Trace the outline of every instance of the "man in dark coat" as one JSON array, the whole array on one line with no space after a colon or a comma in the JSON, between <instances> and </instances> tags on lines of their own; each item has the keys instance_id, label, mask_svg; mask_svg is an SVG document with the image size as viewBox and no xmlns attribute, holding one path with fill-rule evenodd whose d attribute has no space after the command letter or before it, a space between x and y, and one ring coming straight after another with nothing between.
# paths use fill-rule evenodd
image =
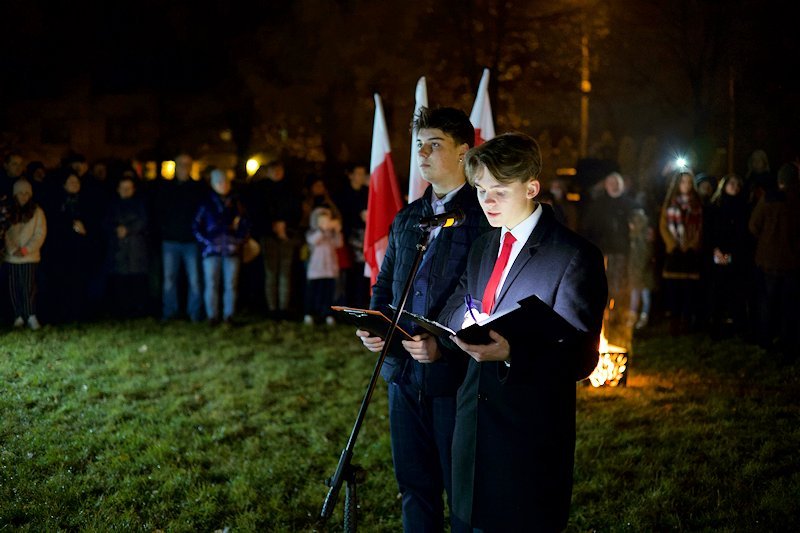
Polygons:
<instances>
[{"instance_id":1,"label":"man in dark coat","mask_svg":"<svg viewBox=\"0 0 800 533\"><path fill-rule=\"evenodd\" d=\"M607 292L602 253L595 246L557 222L551 206L533 201L541 188L537 179L541 168L541 157L536 141L525 134L503 134L470 151L465 158L468 178L476 186L478 198L490 224L500 229L480 236L472 246L464 277L438 320L456 330L512 308L519 301L534 294L571 325L575 332L557 336L551 331L542 331L534 321L504 337L492 330L492 342L485 345L468 345L456 337L450 338L471 356L464 383L458 391L456 426L453 444L453 503L455 516L468 526L485 531L561 531L567 524L571 495L575 440L575 381L586 377L598 363L598 344ZM474 311L465 306L465 295L479 295ZM501 238L509 249L498 257ZM498 284L488 284L497 275Z\"/></svg>"},{"instance_id":2,"label":"man in dark coat","mask_svg":"<svg viewBox=\"0 0 800 533\"><path fill-rule=\"evenodd\" d=\"M798 319L797 302L800 295L800 177L795 163L786 163L779 169L777 181L778 189L766 191L758 202L749 220L749 229L757 240L755 262L758 269L758 341L762 347L769 350L776 349L781 353L784 362L790 362L797 359L800 340L798 333Z\"/></svg>"},{"instance_id":3,"label":"man in dark coat","mask_svg":"<svg viewBox=\"0 0 800 533\"><path fill-rule=\"evenodd\" d=\"M464 224L455 228L437 228L431 232L428 247L415 279L406 309L429 318L436 318L455 288L464 269L471 244L480 234L490 230L472 190L465 182L463 156L474 141L474 129L463 111L451 108L423 109L415 117L413 126L422 176L430 184L423 196L402 209L392 222L387 250L372 295L371 308L380 309L389 304L399 305L405 284L411 271L422 232L417 226L421 218L460 208L467 214ZM412 341L403 341L404 350L399 353L389 352L380 372L388 384L392 451L395 473L402 499L404 530L408 532L444 531L443 490L451 500L451 447L456 407L455 398L466 368L466 356L453 346L445 347L434 336L420 334ZM369 350L380 353L384 340L358 329L357 334Z\"/></svg>"},{"instance_id":4,"label":"man in dark coat","mask_svg":"<svg viewBox=\"0 0 800 533\"><path fill-rule=\"evenodd\" d=\"M181 267L185 270L187 285L186 313L191 321L198 322L202 316L201 289L199 249L192 232L192 224L200 202L206 193L207 188L205 184L194 180L191 175L193 160L188 153L180 153L175 160L175 175L173 180L161 180L156 188L155 213L160 229L163 270L162 303L162 320L174 319L179 313L178 293L178 284Z\"/></svg>"},{"instance_id":5,"label":"man in dark coat","mask_svg":"<svg viewBox=\"0 0 800 533\"><path fill-rule=\"evenodd\" d=\"M597 197L591 201L582 220L581 234L601 249L606 259L610 298L615 299L617 305L627 305L628 300L627 293L627 270L630 239L628 223L633 210L640 207L625 189L625 181L619 173L615 171L608 174L603 181L603 188Z\"/></svg>"}]
</instances>

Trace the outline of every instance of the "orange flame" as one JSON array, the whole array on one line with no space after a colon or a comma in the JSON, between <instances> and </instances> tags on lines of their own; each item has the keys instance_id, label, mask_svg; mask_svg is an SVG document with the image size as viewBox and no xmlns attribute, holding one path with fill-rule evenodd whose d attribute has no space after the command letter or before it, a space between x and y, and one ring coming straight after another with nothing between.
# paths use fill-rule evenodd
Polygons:
<instances>
[{"instance_id":1,"label":"orange flame","mask_svg":"<svg viewBox=\"0 0 800 533\"><path fill-rule=\"evenodd\" d=\"M593 387L600 387L604 385L613 386L618 386L624 375L627 365L627 352L624 348L610 344L604 334L602 330L598 349L599 355L599 360L597 366L588 379Z\"/></svg>"}]
</instances>

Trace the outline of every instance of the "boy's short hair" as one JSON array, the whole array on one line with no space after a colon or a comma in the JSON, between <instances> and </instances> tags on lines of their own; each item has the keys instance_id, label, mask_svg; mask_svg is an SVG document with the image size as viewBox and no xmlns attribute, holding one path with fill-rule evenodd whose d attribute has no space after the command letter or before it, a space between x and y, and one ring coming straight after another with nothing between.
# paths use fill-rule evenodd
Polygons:
<instances>
[{"instance_id":1,"label":"boy's short hair","mask_svg":"<svg viewBox=\"0 0 800 533\"><path fill-rule=\"evenodd\" d=\"M509 132L498 136L476 147L470 149L465 156L465 169L468 183L473 186L485 167L497 181L502 183L525 182L532 178L537 180L542 170L542 158L540 149L535 139L523 133L515 132Z\"/></svg>"},{"instance_id":2,"label":"boy's short hair","mask_svg":"<svg viewBox=\"0 0 800 533\"><path fill-rule=\"evenodd\" d=\"M474 128L470 121L468 116L462 111L458 109L450 107L440 107L432 109L427 107L421 107L414 117L411 128L413 133L417 133L422 129L438 129L452 137L457 145L466 144L470 147L474 146L475 138Z\"/></svg>"}]
</instances>

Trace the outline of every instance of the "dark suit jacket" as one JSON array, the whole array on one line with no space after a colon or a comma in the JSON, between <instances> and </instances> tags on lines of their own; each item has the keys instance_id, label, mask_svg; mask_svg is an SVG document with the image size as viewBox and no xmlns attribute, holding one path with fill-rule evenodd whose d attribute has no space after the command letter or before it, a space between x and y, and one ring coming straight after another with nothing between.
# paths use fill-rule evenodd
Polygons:
<instances>
[{"instance_id":1,"label":"dark suit jacket","mask_svg":"<svg viewBox=\"0 0 800 533\"><path fill-rule=\"evenodd\" d=\"M531 330L513 332L507 336L511 349L511 368L502 363L479 363L470 358L466 378L458 393L458 407L453 449L453 510L461 520L486 531L559 531L567 525L571 495L575 440L575 381L590 374L598 362L598 344L607 293L607 286L602 254L598 248L557 222L551 207L541 203L544 211L533 232L513 264L496 302L497 313L534 293L578 330L571 338L554 338L546 333L532 337ZM481 294L490 276L500 244L500 230L480 236L472 246L466 271L455 294L450 298L439 319L456 331L460 328L466 309L463 303L464 293Z\"/></svg>"},{"instance_id":2,"label":"dark suit jacket","mask_svg":"<svg viewBox=\"0 0 800 533\"><path fill-rule=\"evenodd\" d=\"M446 211L461 208L467 216L465 222L459 227L442 229L425 254L428 265L423 265L417 273L414 290L409 296L406 308L430 318L436 318L457 286L461 275L465 270L470 247L478 236L491 230L477 200L475 190L466 184L445 206ZM388 247L376 283L372 288L371 309L382 309L388 304L399 306L405 284L417 253L416 246L423 231L416 227L421 217L434 215L431 206L432 187L428 187L423 196L402 209L396 216L390 228ZM381 374L388 383L399 381L404 374L413 373L422 393L433 396L455 396L466 369L466 362L461 351L451 345L441 347L443 356L433 364L423 364L416 361L406 352L388 354L381 369ZM422 287L417 287L417 282L421 282Z\"/></svg>"}]
</instances>

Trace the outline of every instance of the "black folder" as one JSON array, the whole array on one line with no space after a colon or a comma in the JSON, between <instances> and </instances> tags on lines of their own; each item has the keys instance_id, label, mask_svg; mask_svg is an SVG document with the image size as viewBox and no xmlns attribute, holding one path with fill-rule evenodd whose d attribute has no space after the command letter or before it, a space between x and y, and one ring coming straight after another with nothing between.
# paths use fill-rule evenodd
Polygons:
<instances>
[{"instance_id":1,"label":"black folder","mask_svg":"<svg viewBox=\"0 0 800 533\"><path fill-rule=\"evenodd\" d=\"M489 330L493 330L508 339L513 332L524 332L533 339L555 342L579 334L578 330L535 295L531 295L520 301L513 307L499 313L492 315L487 319L478 322L458 331L454 331L446 326L416 314L404 311L402 316L417 323L422 328L435 335L442 336L455 335L465 342L471 344L487 344L494 342L489 335Z\"/></svg>"},{"instance_id":2,"label":"black folder","mask_svg":"<svg viewBox=\"0 0 800 533\"><path fill-rule=\"evenodd\" d=\"M351 324L376 336L386 339L392 320L380 311L367 309L355 308L340 306L331 306L337 321L345 322ZM406 352L401 343L402 340L413 340L412 336L398 325L394 334L390 351L395 354Z\"/></svg>"}]
</instances>

